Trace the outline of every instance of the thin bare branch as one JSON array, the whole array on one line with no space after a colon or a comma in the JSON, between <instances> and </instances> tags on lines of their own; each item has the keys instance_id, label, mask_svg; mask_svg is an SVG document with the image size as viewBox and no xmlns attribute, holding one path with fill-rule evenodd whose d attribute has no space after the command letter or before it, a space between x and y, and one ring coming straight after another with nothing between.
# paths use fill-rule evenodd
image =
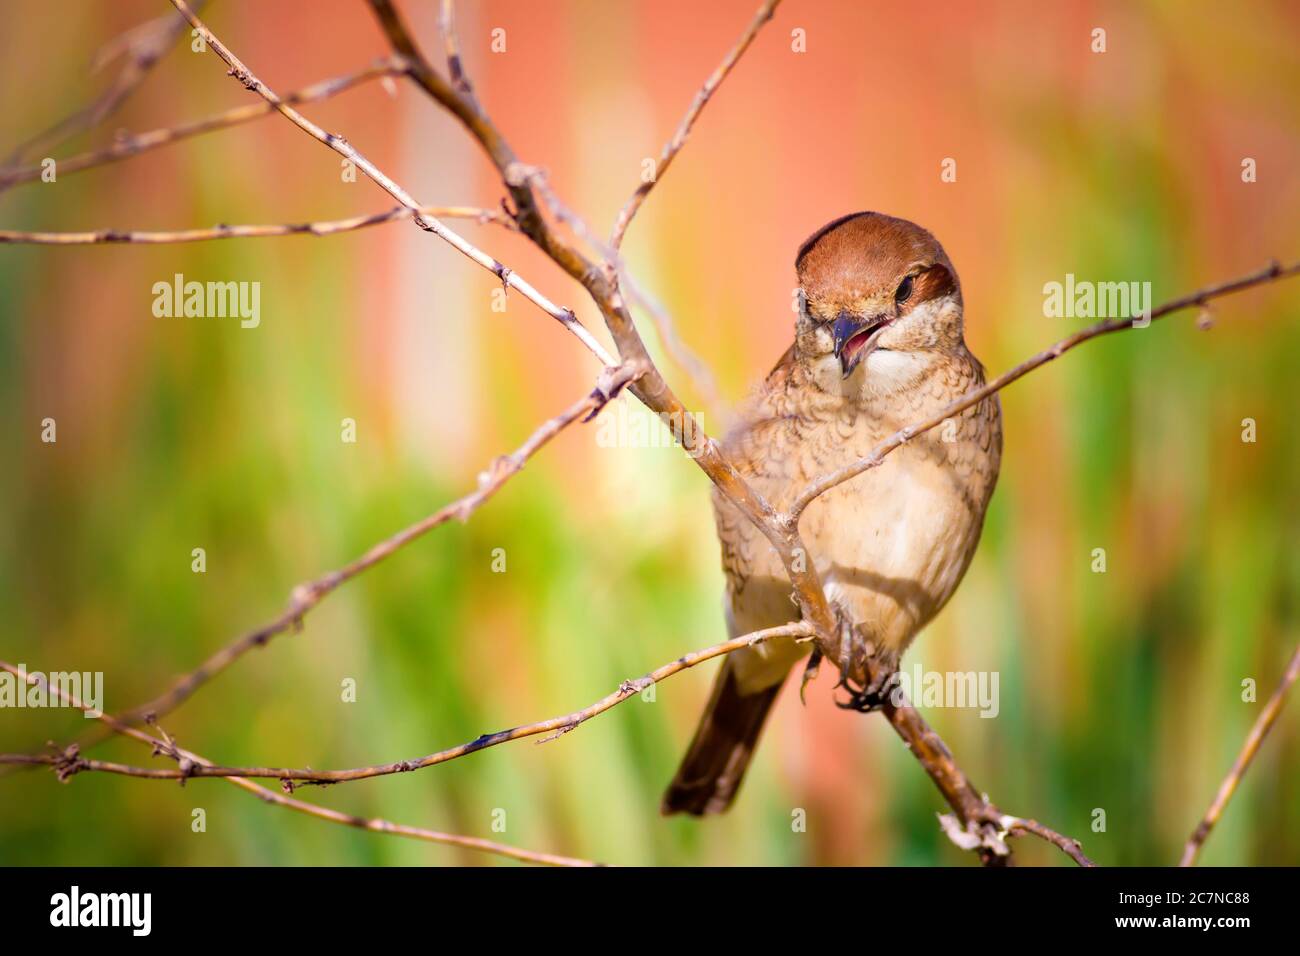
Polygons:
<instances>
[{"instance_id":1,"label":"thin bare branch","mask_svg":"<svg viewBox=\"0 0 1300 956\"><path fill-rule=\"evenodd\" d=\"M53 148L79 133L97 126L116 111L143 81L176 40L186 31L187 24L184 18L169 14L138 26L127 33L114 46L125 56L123 65L111 83L92 103L61 120L53 126L19 145L10 155L5 165L10 168L22 162L27 156ZM11 182L0 172L0 192ZM208 0L196 0L196 7L201 8Z\"/></svg>"},{"instance_id":2,"label":"thin bare branch","mask_svg":"<svg viewBox=\"0 0 1300 956\"><path fill-rule=\"evenodd\" d=\"M228 74L273 105L276 110L305 132L353 163L369 178L404 206L413 211L413 222L447 242L472 261L496 275L506 288L514 288L564 326L607 366L616 365L616 361L577 319L572 310L556 305L518 274L447 227L438 218L419 212L426 204L421 204L342 137L326 131L296 110L252 73L193 12L185 0L170 0L203 37L208 47L229 67Z\"/></svg>"},{"instance_id":3,"label":"thin bare branch","mask_svg":"<svg viewBox=\"0 0 1300 956\"><path fill-rule=\"evenodd\" d=\"M371 831L390 834L433 843L485 852L525 862L557 866L595 866L592 861L526 850L484 839L402 825L380 818L366 818L311 804L271 790L242 777L223 777L230 783L255 795L265 802L328 821ZM69 705L104 723L112 732L135 740L151 748L154 754L168 757L177 763L177 771L164 779L179 779L183 785L188 777L200 775L213 764L195 752L178 747L172 738L159 728L160 736L155 737L105 714L86 704L60 686L46 683L47 689ZM62 753L62 762L55 766L64 781L76 771L76 763L81 760L74 745ZM8 672L29 685L41 683L38 678L7 662L0 660L0 670ZM127 767L123 765L96 761L102 769ZM131 772L130 776L160 776ZM133 771L147 768L128 768Z\"/></svg>"},{"instance_id":4,"label":"thin bare branch","mask_svg":"<svg viewBox=\"0 0 1300 956\"><path fill-rule=\"evenodd\" d=\"M1220 786L1206 813L1185 845L1179 866L1188 867L1194 864L1205 841L1219 819L1280 713L1290 690L1300 676L1300 645L1291 657L1282 679L1253 725L1232 767Z\"/></svg>"},{"instance_id":5,"label":"thin bare branch","mask_svg":"<svg viewBox=\"0 0 1300 956\"><path fill-rule=\"evenodd\" d=\"M269 102L263 101L234 108L176 126L117 137L110 145L55 161L57 174L63 176L126 159L174 143L209 132L237 126L274 113L276 108ZM323 101L372 79L402 75L408 70L404 57L395 54L380 59L365 69L321 81L285 95L284 102L295 105ZM44 169L40 164L0 172L0 192L19 183L38 180Z\"/></svg>"},{"instance_id":6,"label":"thin bare branch","mask_svg":"<svg viewBox=\"0 0 1300 956\"><path fill-rule=\"evenodd\" d=\"M617 252L620 248L627 229L646 197L665 173L678 152L682 149L693 126L706 104L751 44L765 23L771 19L780 0L765 0L746 30L697 93L672 138L665 146L657 162L653 178L641 183L619 213L612 231L609 246Z\"/></svg>"},{"instance_id":7,"label":"thin bare branch","mask_svg":"<svg viewBox=\"0 0 1300 956\"><path fill-rule=\"evenodd\" d=\"M249 651L263 646L273 638L300 625L306 615L339 586L374 566L433 529L453 519L464 521L486 502L542 448L565 428L580 420L589 421L608 401L637 376L637 370L627 365L606 369L592 391L540 426L511 454L498 457L480 474L478 488L372 547L348 565L293 588L289 605L277 618L220 649L195 669L177 678L163 694L117 717L117 721L130 725L140 723L150 716L160 717L172 711L204 684L229 667Z\"/></svg>"},{"instance_id":8,"label":"thin bare branch","mask_svg":"<svg viewBox=\"0 0 1300 956\"><path fill-rule=\"evenodd\" d=\"M102 230L87 232L32 232L0 230L0 243L19 243L48 245L134 244L166 244L237 238L257 238L296 235L326 236L412 218L416 213L407 207L398 206L384 212L336 220L285 224L231 225L222 224L209 228L172 231ZM482 223L494 223L516 232L518 227L510 218L495 210L468 206L433 206L423 208L420 212L441 218L469 219Z\"/></svg>"},{"instance_id":9,"label":"thin bare branch","mask_svg":"<svg viewBox=\"0 0 1300 956\"><path fill-rule=\"evenodd\" d=\"M193 777L277 778L286 787L304 784L335 784L425 769L508 742L548 733L541 743L565 734L655 684L706 661L778 638L810 639L813 635L811 627L801 621L741 636L708 648L686 654L636 679L622 682L616 690L583 709L548 719L481 736L472 741L418 758L365 767L337 770L320 770L308 768L232 767L209 764L188 768L146 768L67 755L65 751L39 755L23 754L0 754L0 764L46 764L54 767L63 780L79 772L98 771L151 779L183 780Z\"/></svg>"},{"instance_id":10,"label":"thin bare branch","mask_svg":"<svg viewBox=\"0 0 1300 956\"><path fill-rule=\"evenodd\" d=\"M1034 835L1058 847L1080 866L1087 867L1096 867L1095 863L1082 852L1080 840L1065 836L1035 820L1009 816L1005 816L1000 820L1002 827L1012 835L1020 833Z\"/></svg>"},{"instance_id":11,"label":"thin bare branch","mask_svg":"<svg viewBox=\"0 0 1300 956\"><path fill-rule=\"evenodd\" d=\"M796 527L803 512L810 503L828 490L880 464L888 454L907 442L984 400L1035 369L1044 365L1086 341L1134 326L1135 318L1127 317L1106 320L1074 333L1028 359L979 388L968 393L928 419L899 430L879 444L870 455L815 480L803 490L783 519L788 526ZM1165 303L1150 312L1151 321L1181 310L1202 306L1214 299L1300 274L1300 262L1285 266L1275 262L1254 273L1201 289Z\"/></svg>"}]
</instances>

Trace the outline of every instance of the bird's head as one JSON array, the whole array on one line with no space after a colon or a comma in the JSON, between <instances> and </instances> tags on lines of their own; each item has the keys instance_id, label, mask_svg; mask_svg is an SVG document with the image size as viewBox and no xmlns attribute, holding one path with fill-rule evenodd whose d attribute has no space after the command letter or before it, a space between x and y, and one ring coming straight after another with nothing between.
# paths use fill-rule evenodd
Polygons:
<instances>
[{"instance_id":1,"label":"bird's head","mask_svg":"<svg viewBox=\"0 0 1300 956\"><path fill-rule=\"evenodd\" d=\"M940 244L928 231L906 220L870 211L838 218L814 234L800 248L796 262L800 291L800 306L796 332L796 359L807 366L822 389L857 395L885 394L914 384L942 355L964 348L961 294L957 275Z\"/></svg>"}]
</instances>

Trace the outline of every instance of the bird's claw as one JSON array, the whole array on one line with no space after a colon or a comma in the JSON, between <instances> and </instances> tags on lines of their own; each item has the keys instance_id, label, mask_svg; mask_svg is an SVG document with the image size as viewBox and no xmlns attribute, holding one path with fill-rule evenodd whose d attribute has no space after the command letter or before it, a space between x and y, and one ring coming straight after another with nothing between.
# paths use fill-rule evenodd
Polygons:
<instances>
[{"instance_id":1,"label":"bird's claw","mask_svg":"<svg viewBox=\"0 0 1300 956\"><path fill-rule=\"evenodd\" d=\"M800 685L799 694L802 703L806 705L805 691L807 686L818 675L823 656L820 650L814 647L803 672Z\"/></svg>"},{"instance_id":2,"label":"bird's claw","mask_svg":"<svg viewBox=\"0 0 1300 956\"><path fill-rule=\"evenodd\" d=\"M863 713L870 713L880 708L887 703L898 684L899 677L896 662L884 662L877 660L876 675L869 683L860 688L855 687L845 678L841 682L850 695L846 701L836 701L837 707Z\"/></svg>"},{"instance_id":3,"label":"bird's claw","mask_svg":"<svg viewBox=\"0 0 1300 956\"><path fill-rule=\"evenodd\" d=\"M849 695L845 702L836 701L837 707L868 713L878 709L888 702L898 683L898 654L881 648L863 629L855 626L850 615L837 604L834 608L840 630L838 662L840 677L834 689L844 688Z\"/></svg>"}]
</instances>

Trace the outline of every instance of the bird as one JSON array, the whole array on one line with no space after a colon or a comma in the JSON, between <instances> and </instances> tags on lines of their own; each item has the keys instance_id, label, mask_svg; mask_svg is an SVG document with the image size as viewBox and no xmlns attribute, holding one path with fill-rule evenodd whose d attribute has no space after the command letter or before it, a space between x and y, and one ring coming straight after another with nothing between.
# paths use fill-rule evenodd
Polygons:
<instances>
[{"instance_id":1,"label":"bird","mask_svg":"<svg viewBox=\"0 0 1300 956\"><path fill-rule=\"evenodd\" d=\"M741 408L720 447L733 466L774 507L785 512L810 481L869 455L877 444L898 430L928 418L985 382L984 368L965 345L961 285L947 254L932 233L907 220L876 212L857 212L827 223L800 246L795 261L797 318L793 343ZM896 448L880 464L827 491L806 507L799 527L840 626L838 664L856 709L874 709L888 685L863 686L868 673L895 675L902 652L950 599L972 560L998 476L1002 452L1001 407L996 393ZM808 641L780 637L727 655L693 739L661 803L662 814L712 815L727 810L735 797L774 701L792 669L811 653L804 684L821 658ZM724 611L730 637L786 624L799 614L781 557L763 533L715 488L713 506L726 584Z\"/></svg>"}]
</instances>

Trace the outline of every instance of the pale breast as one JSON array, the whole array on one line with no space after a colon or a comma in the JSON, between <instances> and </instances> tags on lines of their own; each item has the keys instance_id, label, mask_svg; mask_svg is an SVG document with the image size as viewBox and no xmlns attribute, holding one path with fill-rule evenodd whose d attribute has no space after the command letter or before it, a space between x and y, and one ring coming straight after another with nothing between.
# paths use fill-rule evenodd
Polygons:
<instances>
[{"instance_id":1,"label":"pale breast","mask_svg":"<svg viewBox=\"0 0 1300 956\"><path fill-rule=\"evenodd\" d=\"M860 637L898 654L949 599L967 568L978 541L987 505L996 481L1001 451L1000 410L995 397L901 446L876 467L827 492L807 509L800 527L830 596L860 625ZM869 454L880 441L900 428L935 413L982 382L982 369L973 359L932 373L920 387L867 407L815 405L810 414L786 414L758 420L727 442L734 463L774 505L783 508L809 480ZM765 538L729 504L715 495L715 508L728 582L728 613L733 634L782 623L798 613L790 598L791 588L778 557Z\"/></svg>"}]
</instances>

